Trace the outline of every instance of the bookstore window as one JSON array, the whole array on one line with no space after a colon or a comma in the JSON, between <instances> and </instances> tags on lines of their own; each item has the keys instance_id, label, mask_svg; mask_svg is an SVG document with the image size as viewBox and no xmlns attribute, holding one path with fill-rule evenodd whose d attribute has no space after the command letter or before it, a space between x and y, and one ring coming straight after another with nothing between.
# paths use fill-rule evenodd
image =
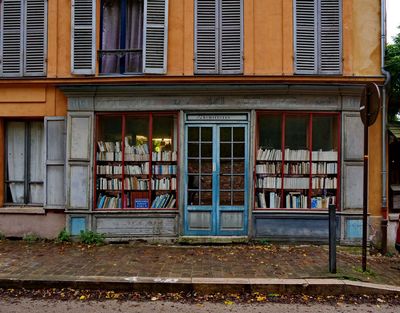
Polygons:
<instances>
[{"instance_id":1,"label":"bookstore window","mask_svg":"<svg viewBox=\"0 0 400 313\"><path fill-rule=\"evenodd\" d=\"M259 209L327 209L329 204L338 205L339 177L339 153L338 114L312 113L258 113L258 130L256 164L256 200L255 207Z\"/></svg>"},{"instance_id":2,"label":"bookstore window","mask_svg":"<svg viewBox=\"0 0 400 313\"><path fill-rule=\"evenodd\" d=\"M43 189L44 167L44 127L43 122L37 121L10 121L6 123L6 157L5 162L6 166L5 193L5 201L7 205L43 205Z\"/></svg>"},{"instance_id":3,"label":"bookstore window","mask_svg":"<svg viewBox=\"0 0 400 313\"><path fill-rule=\"evenodd\" d=\"M97 124L96 169L95 173L96 181L96 198L95 208L100 209L175 209L177 198L177 136L177 115L164 113L154 114L150 113L141 115L98 115Z\"/></svg>"},{"instance_id":4,"label":"bookstore window","mask_svg":"<svg viewBox=\"0 0 400 313\"><path fill-rule=\"evenodd\" d=\"M100 73L105 74L119 74L142 73L143 69L142 60L143 36L143 0L102 0L101 23L102 27L101 42L101 50L99 51L100 63Z\"/></svg>"}]
</instances>

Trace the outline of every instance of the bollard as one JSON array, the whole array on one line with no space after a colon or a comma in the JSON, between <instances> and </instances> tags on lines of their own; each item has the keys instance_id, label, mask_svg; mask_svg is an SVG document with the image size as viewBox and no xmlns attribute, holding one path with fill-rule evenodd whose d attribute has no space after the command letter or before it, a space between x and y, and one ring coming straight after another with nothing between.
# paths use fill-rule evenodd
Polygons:
<instances>
[{"instance_id":1,"label":"bollard","mask_svg":"<svg viewBox=\"0 0 400 313\"><path fill-rule=\"evenodd\" d=\"M329 272L335 274L336 274L337 270L336 265L336 206L331 204L330 206L329 204Z\"/></svg>"}]
</instances>

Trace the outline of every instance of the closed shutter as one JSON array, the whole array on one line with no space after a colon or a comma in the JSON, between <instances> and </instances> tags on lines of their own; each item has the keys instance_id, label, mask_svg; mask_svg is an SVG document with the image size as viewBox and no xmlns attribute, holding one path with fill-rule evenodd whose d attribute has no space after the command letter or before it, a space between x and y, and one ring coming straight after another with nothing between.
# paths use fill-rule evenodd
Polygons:
<instances>
[{"instance_id":1,"label":"closed shutter","mask_svg":"<svg viewBox=\"0 0 400 313\"><path fill-rule=\"evenodd\" d=\"M165 74L167 71L167 58L168 36L168 0L146 0L145 3L144 32L144 40L143 63L144 73L153 74Z\"/></svg>"},{"instance_id":2,"label":"closed shutter","mask_svg":"<svg viewBox=\"0 0 400 313\"><path fill-rule=\"evenodd\" d=\"M45 158L46 162L45 175L45 208L58 208L62 209L65 208L65 157L66 145L65 122L65 117L45 117Z\"/></svg>"},{"instance_id":3,"label":"closed shutter","mask_svg":"<svg viewBox=\"0 0 400 313\"><path fill-rule=\"evenodd\" d=\"M24 76L44 76L46 73L46 62L47 40L47 0L26 0L25 17L25 23L24 54Z\"/></svg>"},{"instance_id":4,"label":"closed shutter","mask_svg":"<svg viewBox=\"0 0 400 313\"><path fill-rule=\"evenodd\" d=\"M6 77L11 77L22 76L22 66L23 44L22 40L23 36L23 25L22 21L23 11L22 0L3 0L1 3L1 9L0 48L0 75Z\"/></svg>"},{"instance_id":5,"label":"closed shutter","mask_svg":"<svg viewBox=\"0 0 400 313\"><path fill-rule=\"evenodd\" d=\"M220 74L238 74L242 73L242 19L243 21L242 14L243 11L242 6L242 0L224 0L220 2L220 54Z\"/></svg>"},{"instance_id":6,"label":"closed shutter","mask_svg":"<svg viewBox=\"0 0 400 313\"><path fill-rule=\"evenodd\" d=\"M218 15L217 0L196 0L195 7L195 72L198 74L218 74L218 44L219 40L218 27L218 21L217 17Z\"/></svg>"},{"instance_id":7,"label":"closed shutter","mask_svg":"<svg viewBox=\"0 0 400 313\"><path fill-rule=\"evenodd\" d=\"M96 42L95 38L96 34L95 30L96 22L96 0L72 0L72 22L71 20L72 30L71 34L72 50L71 58L72 68L72 74L82 74L91 75L95 74L95 68Z\"/></svg>"},{"instance_id":8,"label":"closed shutter","mask_svg":"<svg viewBox=\"0 0 400 313\"><path fill-rule=\"evenodd\" d=\"M320 57L320 74L340 74L341 72L342 57L341 46L341 0L320 0L320 49L319 53Z\"/></svg>"},{"instance_id":9,"label":"closed shutter","mask_svg":"<svg viewBox=\"0 0 400 313\"><path fill-rule=\"evenodd\" d=\"M317 74L317 0L296 0L294 9L295 17L295 70L296 74Z\"/></svg>"}]
</instances>

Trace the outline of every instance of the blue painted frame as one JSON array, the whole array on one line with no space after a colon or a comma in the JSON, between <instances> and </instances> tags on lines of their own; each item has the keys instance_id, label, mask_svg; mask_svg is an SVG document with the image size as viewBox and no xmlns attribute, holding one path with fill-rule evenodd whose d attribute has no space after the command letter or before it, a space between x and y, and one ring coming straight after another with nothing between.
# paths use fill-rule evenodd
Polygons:
<instances>
[{"instance_id":1,"label":"blue painted frame","mask_svg":"<svg viewBox=\"0 0 400 313\"><path fill-rule=\"evenodd\" d=\"M184 235L195 236L247 236L248 232L249 193L249 125L247 121L246 122L226 123L195 123L185 125L184 155L186 156L184 162L184 203L183 212L184 216L183 220L184 224ZM224 127L243 127L245 132L244 143L245 155L244 153L245 169L245 182L244 191L245 199L244 206L219 206L219 180L220 166L219 161L220 153L219 149L220 139L220 129ZM188 160L187 156L188 138L187 136L189 127L208 127L212 128L213 140L213 173L212 184L213 182L212 206L190 206L187 204L188 170ZM189 230L188 216L190 211L206 212L210 212L212 221L210 230ZM220 228L220 222L221 212L239 212L243 213L243 228L241 231L235 230L229 230L222 231Z\"/></svg>"}]
</instances>

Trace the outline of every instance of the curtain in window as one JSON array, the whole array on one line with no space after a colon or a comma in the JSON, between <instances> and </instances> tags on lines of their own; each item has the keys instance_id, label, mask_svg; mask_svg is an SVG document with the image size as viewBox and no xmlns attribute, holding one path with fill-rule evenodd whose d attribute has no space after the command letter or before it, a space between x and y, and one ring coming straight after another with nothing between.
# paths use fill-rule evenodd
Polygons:
<instances>
[{"instance_id":1,"label":"curtain in window","mask_svg":"<svg viewBox=\"0 0 400 313\"><path fill-rule=\"evenodd\" d=\"M25 158L25 122L9 122L7 125L7 169L9 185L9 190L11 194L11 199L13 203L17 203L24 204L24 186Z\"/></svg>"},{"instance_id":2,"label":"curtain in window","mask_svg":"<svg viewBox=\"0 0 400 313\"><path fill-rule=\"evenodd\" d=\"M43 204L43 191L44 169L44 128L42 122L32 122L30 130L30 153L29 168L30 172L29 197L29 203L39 204Z\"/></svg>"},{"instance_id":3,"label":"curtain in window","mask_svg":"<svg viewBox=\"0 0 400 313\"><path fill-rule=\"evenodd\" d=\"M138 0L127 0L126 12L121 12L121 1L113 0L105 0L103 4L103 17L102 21L103 25L102 36L102 50L135 49L142 49L143 41L142 35L143 31L143 2ZM101 60L101 65L102 73L120 73L120 59L126 54L105 54ZM142 52L130 52L125 57L125 65L124 72L142 72ZM125 46L121 41L121 22L123 13L125 15L126 27Z\"/></svg>"},{"instance_id":4,"label":"curtain in window","mask_svg":"<svg viewBox=\"0 0 400 313\"><path fill-rule=\"evenodd\" d=\"M126 44L126 49L142 49L143 43L143 8L142 1L134 0L128 0L127 7L127 21ZM126 72L142 72L142 52L136 52L132 53L129 53L126 58Z\"/></svg>"}]
</instances>

